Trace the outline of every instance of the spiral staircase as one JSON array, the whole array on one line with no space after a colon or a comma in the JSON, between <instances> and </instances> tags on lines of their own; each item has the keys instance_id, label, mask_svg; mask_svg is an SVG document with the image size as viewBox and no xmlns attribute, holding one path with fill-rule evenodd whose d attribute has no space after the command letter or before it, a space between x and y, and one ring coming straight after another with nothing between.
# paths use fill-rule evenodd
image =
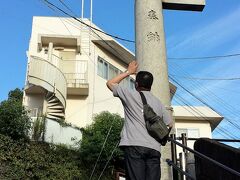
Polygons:
<instances>
[{"instance_id":1,"label":"spiral staircase","mask_svg":"<svg viewBox=\"0 0 240 180\"><path fill-rule=\"evenodd\" d=\"M28 65L27 84L25 87L25 92L28 94L42 94L43 100L43 114L45 114L48 119L58 120L65 119L66 98L67 92L67 82L66 78L61 70L50 62L42 58L34 56L30 56L29 64Z\"/></svg>"},{"instance_id":2,"label":"spiral staircase","mask_svg":"<svg viewBox=\"0 0 240 180\"><path fill-rule=\"evenodd\" d=\"M47 92L46 96L45 97L47 103L46 108L46 117L50 119L55 119L59 120L60 119L64 119L65 117L65 111L64 107L59 100L55 95L55 94L51 92Z\"/></svg>"}]
</instances>

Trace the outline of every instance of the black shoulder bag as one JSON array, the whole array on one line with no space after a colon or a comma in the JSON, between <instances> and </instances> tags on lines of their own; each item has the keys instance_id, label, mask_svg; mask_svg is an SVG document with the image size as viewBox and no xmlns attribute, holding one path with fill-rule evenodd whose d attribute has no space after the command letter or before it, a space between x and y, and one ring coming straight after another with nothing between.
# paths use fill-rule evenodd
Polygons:
<instances>
[{"instance_id":1,"label":"black shoulder bag","mask_svg":"<svg viewBox=\"0 0 240 180\"><path fill-rule=\"evenodd\" d=\"M164 123L163 118L157 115L149 104L147 104L146 98L142 92L138 92L140 93L143 104L143 112L146 125L146 128L149 134L162 145L164 146L167 142L168 137L171 130L171 128L168 129L167 125Z\"/></svg>"}]
</instances>

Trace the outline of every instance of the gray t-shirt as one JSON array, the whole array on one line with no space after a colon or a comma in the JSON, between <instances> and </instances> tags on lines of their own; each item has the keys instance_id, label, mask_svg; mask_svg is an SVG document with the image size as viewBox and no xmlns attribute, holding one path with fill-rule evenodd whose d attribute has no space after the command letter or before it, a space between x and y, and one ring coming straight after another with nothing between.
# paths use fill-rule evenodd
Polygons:
<instances>
[{"instance_id":1,"label":"gray t-shirt","mask_svg":"<svg viewBox=\"0 0 240 180\"><path fill-rule=\"evenodd\" d=\"M122 103L124 108L125 120L123 128L121 133L121 137L120 146L141 146L146 147L160 151L160 144L154 138L149 135L145 126L145 121L143 115L143 104L139 92L135 90L132 90L117 84L113 86L113 94L115 97L119 97ZM156 114L162 117L164 122L168 125L172 121L170 116L164 105L160 101L159 99L154 96L151 92L147 91L142 91L146 98L148 104L152 107Z\"/></svg>"}]
</instances>

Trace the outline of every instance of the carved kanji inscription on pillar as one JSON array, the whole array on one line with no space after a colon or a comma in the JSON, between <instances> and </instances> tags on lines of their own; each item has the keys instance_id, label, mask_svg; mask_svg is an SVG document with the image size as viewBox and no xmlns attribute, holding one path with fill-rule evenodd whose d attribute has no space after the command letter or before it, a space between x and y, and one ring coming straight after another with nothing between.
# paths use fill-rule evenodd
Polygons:
<instances>
[{"instance_id":1,"label":"carved kanji inscription on pillar","mask_svg":"<svg viewBox=\"0 0 240 180\"><path fill-rule=\"evenodd\" d=\"M150 32L147 34L147 38L149 42L152 41L160 41L160 37L158 33L159 32Z\"/></svg>"},{"instance_id":2,"label":"carved kanji inscription on pillar","mask_svg":"<svg viewBox=\"0 0 240 180\"><path fill-rule=\"evenodd\" d=\"M156 14L156 11L152 10L151 9L148 13L148 17L149 19L158 20L158 18Z\"/></svg>"}]
</instances>

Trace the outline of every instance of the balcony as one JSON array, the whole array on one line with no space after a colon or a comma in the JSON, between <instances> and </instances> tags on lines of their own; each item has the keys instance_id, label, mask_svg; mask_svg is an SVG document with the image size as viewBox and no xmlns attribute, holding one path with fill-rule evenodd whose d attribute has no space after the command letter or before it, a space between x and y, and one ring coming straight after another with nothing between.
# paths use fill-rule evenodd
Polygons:
<instances>
[{"instance_id":1,"label":"balcony","mask_svg":"<svg viewBox=\"0 0 240 180\"><path fill-rule=\"evenodd\" d=\"M87 73L88 68L87 67L87 61L85 60L66 60L62 59L55 55L52 55L52 62L58 66L59 66L59 68L63 73L67 81L67 94L70 95L88 95L89 91L89 87Z\"/></svg>"},{"instance_id":2,"label":"balcony","mask_svg":"<svg viewBox=\"0 0 240 180\"><path fill-rule=\"evenodd\" d=\"M64 73L65 76L67 80L67 94L72 95L88 95L89 89L89 84L87 82L87 73Z\"/></svg>"}]
</instances>

